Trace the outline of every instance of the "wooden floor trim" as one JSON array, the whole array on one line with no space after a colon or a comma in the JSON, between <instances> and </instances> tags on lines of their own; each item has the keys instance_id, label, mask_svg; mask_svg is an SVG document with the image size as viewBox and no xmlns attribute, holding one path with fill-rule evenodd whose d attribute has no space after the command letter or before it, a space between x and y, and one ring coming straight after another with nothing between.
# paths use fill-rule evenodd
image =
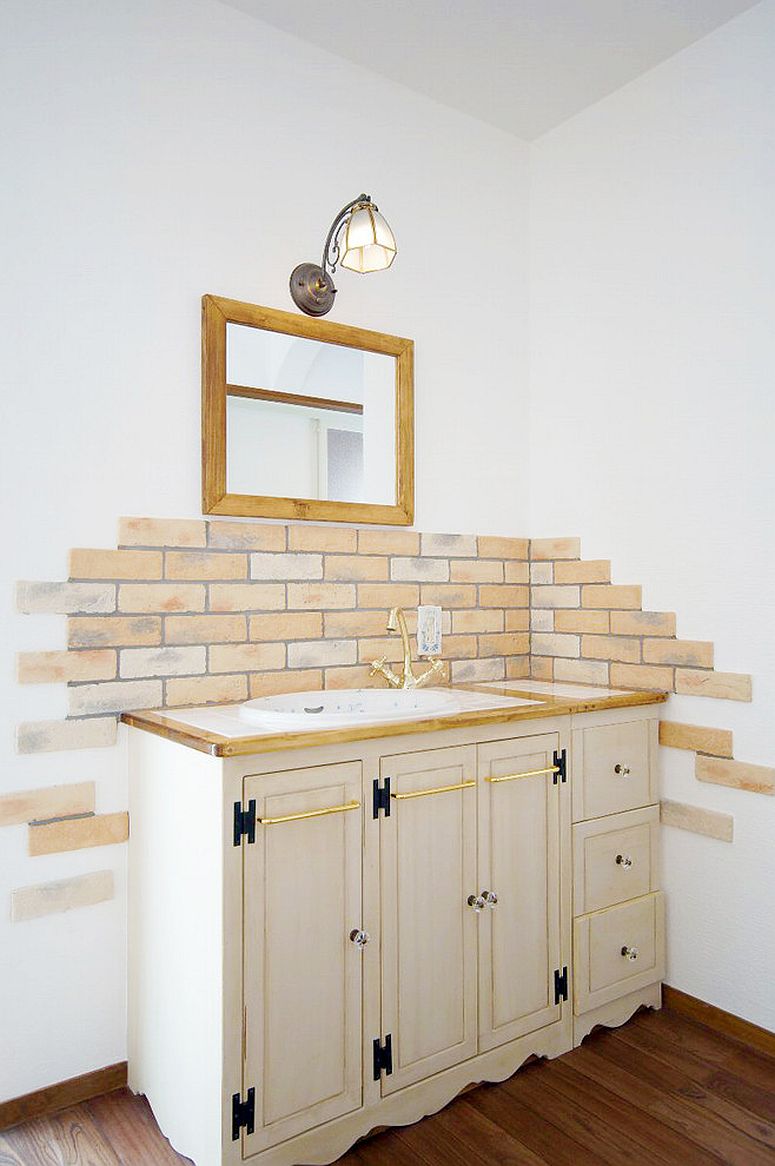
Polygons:
<instances>
[{"instance_id":1,"label":"wooden floor trim","mask_svg":"<svg viewBox=\"0 0 775 1166\"><path fill-rule=\"evenodd\" d=\"M36 1117L47 1116L61 1110L101 1096L127 1085L127 1062L123 1061L43 1088L0 1104L0 1130L4 1130Z\"/></svg>"},{"instance_id":2,"label":"wooden floor trim","mask_svg":"<svg viewBox=\"0 0 775 1166\"><path fill-rule=\"evenodd\" d=\"M662 991L663 1008L681 1015L716 1031L732 1037L770 1055L775 1057L775 1033L701 1000L668 985L664 983Z\"/></svg>"}]
</instances>

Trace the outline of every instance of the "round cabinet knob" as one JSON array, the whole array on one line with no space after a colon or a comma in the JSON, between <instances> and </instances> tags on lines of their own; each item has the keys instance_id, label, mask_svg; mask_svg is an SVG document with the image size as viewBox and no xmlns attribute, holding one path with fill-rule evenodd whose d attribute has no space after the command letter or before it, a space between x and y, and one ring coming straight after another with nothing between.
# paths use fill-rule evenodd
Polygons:
<instances>
[{"instance_id":1,"label":"round cabinet knob","mask_svg":"<svg viewBox=\"0 0 775 1166\"><path fill-rule=\"evenodd\" d=\"M488 890L483 890L480 897L484 900L484 903L492 909L494 909L498 902L498 897L496 893Z\"/></svg>"},{"instance_id":2,"label":"round cabinet knob","mask_svg":"<svg viewBox=\"0 0 775 1166\"><path fill-rule=\"evenodd\" d=\"M631 961L635 961L638 957L638 950L633 946L628 946L626 945L621 947L621 956Z\"/></svg>"},{"instance_id":3,"label":"round cabinet knob","mask_svg":"<svg viewBox=\"0 0 775 1166\"><path fill-rule=\"evenodd\" d=\"M485 898L481 895L472 895L474 894L468 896L467 903L477 913L481 913L487 904Z\"/></svg>"},{"instance_id":4,"label":"round cabinet knob","mask_svg":"<svg viewBox=\"0 0 775 1166\"><path fill-rule=\"evenodd\" d=\"M630 767L622 763L617 763L614 767L614 773L621 776L626 776L630 774Z\"/></svg>"},{"instance_id":5,"label":"round cabinet knob","mask_svg":"<svg viewBox=\"0 0 775 1166\"><path fill-rule=\"evenodd\" d=\"M349 938L359 949L363 949L370 940L370 936L368 932L360 929L353 929L350 933Z\"/></svg>"},{"instance_id":6,"label":"round cabinet knob","mask_svg":"<svg viewBox=\"0 0 775 1166\"><path fill-rule=\"evenodd\" d=\"M633 860L631 856L627 855L617 854L615 861L623 870L629 870L633 865Z\"/></svg>"}]
</instances>

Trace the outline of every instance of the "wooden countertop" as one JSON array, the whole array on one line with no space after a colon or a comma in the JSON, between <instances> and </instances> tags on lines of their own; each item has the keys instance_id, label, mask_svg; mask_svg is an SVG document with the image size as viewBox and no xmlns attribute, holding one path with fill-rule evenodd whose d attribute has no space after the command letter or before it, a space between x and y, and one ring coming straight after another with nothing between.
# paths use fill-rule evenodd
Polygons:
<instances>
[{"instance_id":1,"label":"wooden countertop","mask_svg":"<svg viewBox=\"0 0 775 1166\"><path fill-rule=\"evenodd\" d=\"M244 735L229 735L188 723L180 717L191 715L193 709L165 710L141 710L122 713L120 720L127 724L219 758L256 754L298 748L450 729L522 721L526 720L661 703L668 699L665 692L640 692L521 680L485 685L458 685L451 688L465 691L528 699L537 703L510 707L485 708L427 718L365 724L311 731L252 733L248 730ZM197 709L205 721L209 713L239 707L232 705Z\"/></svg>"}]
</instances>

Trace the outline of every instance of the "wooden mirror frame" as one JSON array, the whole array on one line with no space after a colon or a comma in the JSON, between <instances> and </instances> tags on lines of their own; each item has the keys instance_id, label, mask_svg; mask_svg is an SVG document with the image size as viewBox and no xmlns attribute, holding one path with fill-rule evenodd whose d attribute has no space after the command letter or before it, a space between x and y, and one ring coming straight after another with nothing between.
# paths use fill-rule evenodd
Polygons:
<instances>
[{"instance_id":1,"label":"wooden mirror frame","mask_svg":"<svg viewBox=\"0 0 775 1166\"><path fill-rule=\"evenodd\" d=\"M414 466L413 341L407 339L205 294L202 306L202 513L230 515L411 526L414 519ZM226 374L226 340L228 322L396 357L396 505L391 505L227 493Z\"/></svg>"}]
</instances>

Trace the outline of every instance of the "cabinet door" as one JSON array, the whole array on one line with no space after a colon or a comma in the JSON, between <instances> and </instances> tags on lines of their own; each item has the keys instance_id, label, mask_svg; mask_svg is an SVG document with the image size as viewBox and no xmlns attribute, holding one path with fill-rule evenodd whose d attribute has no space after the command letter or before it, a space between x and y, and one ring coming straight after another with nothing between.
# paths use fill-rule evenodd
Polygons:
<instances>
[{"instance_id":1,"label":"cabinet door","mask_svg":"<svg viewBox=\"0 0 775 1166\"><path fill-rule=\"evenodd\" d=\"M362 952L349 940L350 931L361 927L361 763L353 762L245 778L244 799L256 799L256 843L244 845L244 1093L255 1088L255 1132L243 1136L246 1156L357 1108L362 1104L361 1007Z\"/></svg>"},{"instance_id":2,"label":"cabinet door","mask_svg":"<svg viewBox=\"0 0 775 1166\"><path fill-rule=\"evenodd\" d=\"M476 892L476 835L475 747L437 749L381 759L381 777L391 779L390 815L380 821L382 940L383 1039L390 1033L393 1073L382 1077L382 1091L385 1095L465 1060L476 1054L476 917L466 898Z\"/></svg>"},{"instance_id":3,"label":"cabinet door","mask_svg":"<svg viewBox=\"0 0 775 1166\"><path fill-rule=\"evenodd\" d=\"M479 1048L482 1052L560 1020L561 1006L554 1003L554 971L561 969L560 856L560 784L554 784L553 755L558 746L558 735L551 734L479 745L479 891L496 894L497 903L481 912L479 919Z\"/></svg>"}]
</instances>

